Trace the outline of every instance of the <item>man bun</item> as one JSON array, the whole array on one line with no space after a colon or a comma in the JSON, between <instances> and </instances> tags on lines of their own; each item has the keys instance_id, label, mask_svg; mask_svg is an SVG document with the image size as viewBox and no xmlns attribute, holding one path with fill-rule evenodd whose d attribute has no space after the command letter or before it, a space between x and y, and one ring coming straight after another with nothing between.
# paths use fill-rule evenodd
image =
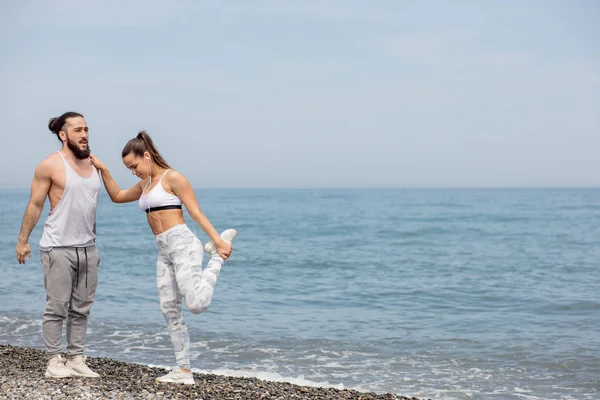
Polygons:
<instances>
[{"instance_id":1,"label":"man bun","mask_svg":"<svg viewBox=\"0 0 600 400\"><path fill-rule=\"evenodd\" d=\"M54 117L49 120L48 125L49 130L54 134L58 134L61 128L62 127L58 125L59 121L59 117Z\"/></svg>"}]
</instances>

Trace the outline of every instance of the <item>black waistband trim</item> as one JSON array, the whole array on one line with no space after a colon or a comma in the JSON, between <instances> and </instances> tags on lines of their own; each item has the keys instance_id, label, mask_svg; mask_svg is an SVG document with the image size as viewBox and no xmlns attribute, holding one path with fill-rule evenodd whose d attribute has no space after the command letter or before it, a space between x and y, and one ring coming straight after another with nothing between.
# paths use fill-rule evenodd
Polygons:
<instances>
[{"instance_id":1,"label":"black waistband trim","mask_svg":"<svg viewBox=\"0 0 600 400\"><path fill-rule=\"evenodd\" d=\"M180 205L166 205L164 206L154 207L146 209L145 212L147 213L151 212L156 211L171 209L182 209L182 206Z\"/></svg>"}]
</instances>

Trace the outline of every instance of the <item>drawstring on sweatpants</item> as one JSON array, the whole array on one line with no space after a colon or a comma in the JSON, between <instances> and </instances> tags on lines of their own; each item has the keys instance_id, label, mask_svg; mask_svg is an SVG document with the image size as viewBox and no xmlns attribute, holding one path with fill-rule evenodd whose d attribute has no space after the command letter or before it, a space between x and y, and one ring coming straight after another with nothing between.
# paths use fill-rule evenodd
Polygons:
<instances>
[{"instance_id":1,"label":"drawstring on sweatpants","mask_svg":"<svg viewBox=\"0 0 600 400\"><path fill-rule=\"evenodd\" d=\"M77 274L76 283L76 287L78 287L79 277L80 260L79 259L78 249L79 248L75 247L77 259Z\"/></svg>"},{"instance_id":2,"label":"drawstring on sweatpants","mask_svg":"<svg viewBox=\"0 0 600 400\"><path fill-rule=\"evenodd\" d=\"M79 259L79 256L78 249L76 246L77 266L77 272L76 287L78 287L79 279L80 257ZM86 288L88 287L87 281L88 282L87 278L88 262L87 249L88 248L84 247L85 261Z\"/></svg>"},{"instance_id":3,"label":"drawstring on sweatpants","mask_svg":"<svg viewBox=\"0 0 600 400\"><path fill-rule=\"evenodd\" d=\"M88 263L87 248L84 248L85 257L86 261L86 268L85 272L86 276L86 289L87 287L87 275L88 267Z\"/></svg>"}]
</instances>

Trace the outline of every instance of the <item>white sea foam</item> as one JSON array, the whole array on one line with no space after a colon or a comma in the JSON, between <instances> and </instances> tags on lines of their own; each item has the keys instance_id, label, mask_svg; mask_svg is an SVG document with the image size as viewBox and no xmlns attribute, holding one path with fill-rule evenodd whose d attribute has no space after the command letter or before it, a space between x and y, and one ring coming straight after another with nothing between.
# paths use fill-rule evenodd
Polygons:
<instances>
[{"instance_id":1,"label":"white sea foam","mask_svg":"<svg viewBox=\"0 0 600 400\"><path fill-rule=\"evenodd\" d=\"M285 382L297 385L304 386L315 387L334 388L343 390L346 387L341 383L331 383L327 381L314 381L306 378L302 375L295 377L286 377L274 372L259 371L237 370L221 368L212 370L208 370L192 368L192 372L203 374L211 374L230 377L253 378L274 382ZM170 366L150 364L149 367L161 368L167 370L172 370Z\"/></svg>"}]
</instances>

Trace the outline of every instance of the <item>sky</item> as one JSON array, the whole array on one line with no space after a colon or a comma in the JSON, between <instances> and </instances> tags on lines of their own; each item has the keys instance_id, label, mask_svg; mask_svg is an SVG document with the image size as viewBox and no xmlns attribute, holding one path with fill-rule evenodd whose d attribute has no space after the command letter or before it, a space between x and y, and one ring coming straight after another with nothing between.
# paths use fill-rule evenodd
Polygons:
<instances>
[{"instance_id":1,"label":"sky","mask_svg":"<svg viewBox=\"0 0 600 400\"><path fill-rule=\"evenodd\" d=\"M167 161L197 188L438 187L600 187L600 2L593 0L422 1L398 0L261 1L233 0L225 2L185 0L161 1L0 0L0 132L2 145L0 188L29 188L36 164L61 147L59 141L47 128L48 119L70 110L84 114L89 126L91 151L106 163L122 188L135 184L136 178L123 166L120 155L124 144L141 130L146 129Z\"/></svg>"}]
</instances>

